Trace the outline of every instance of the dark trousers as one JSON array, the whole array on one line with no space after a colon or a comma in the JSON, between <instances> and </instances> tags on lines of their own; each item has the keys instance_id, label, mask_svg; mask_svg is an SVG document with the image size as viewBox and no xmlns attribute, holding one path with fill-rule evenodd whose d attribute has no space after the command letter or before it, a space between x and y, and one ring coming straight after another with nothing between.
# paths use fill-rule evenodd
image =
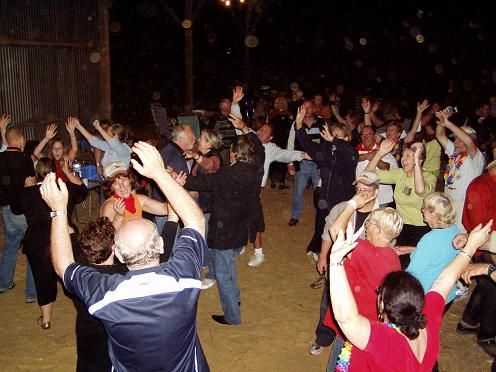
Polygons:
<instances>
[{"instance_id":1,"label":"dark trousers","mask_svg":"<svg viewBox=\"0 0 496 372\"><path fill-rule=\"evenodd\" d=\"M320 307L320 316L318 324L315 331L316 338L315 339L315 343L321 346L327 346L331 345L336 335L334 331L330 328L324 325L324 319L327 309L330 305L329 281L326 278L323 290Z\"/></svg>"},{"instance_id":2,"label":"dark trousers","mask_svg":"<svg viewBox=\"0 0 496 372\"><path fill-rule=\"evenodd\" d=\"M477 279L477 283L462 316L462 320L469 325L475 325L479 324L478 340L483 341L496 338L496 323L495 319L496 309L496 285L489 277L482 276Z\"/></svg>"},{"instance_id":3,"label":"dark trousers","mask_svg":"<svg viewBox=\"0 0 496 372\"><path fill-rule=\"evenodd\" d=\"M313 199L316 212L314 228L314 233L311 240L308 245L307 252L311 251L319 255L321 249L322 239L322 235L325 225L325 219L329 213L331 208L327 208L327 203L322 203L319 198L320 194L320 187L317 187L314 192Z\"/></svg>"},{"instance_id":4,"label":"dark trousers","mask_svg":"<svg viewBox=\"0 0 496 372\"><path fill-rule=\"evenodd\" d=\"M270 166L269 171L269 177L271 181L271 183L275 184L277 182L284 185L286 183L287 165L286 163L277 162L273 162Z\"/></svg>"},{"instance_id":5,"label":"dark trousers","mask_svg":"<svg viewBox=\"0 0 496 372\"><path fill-rule=\"evenodd\" d=\"M402 230L400 234L396 240L396 245L405 246L416 246L420 239L431 230L428 226L419 226L404 224ZM407 268L410 262L410 254L406 254L399 256L402 270Z\"/></svg>"}]
</instances>

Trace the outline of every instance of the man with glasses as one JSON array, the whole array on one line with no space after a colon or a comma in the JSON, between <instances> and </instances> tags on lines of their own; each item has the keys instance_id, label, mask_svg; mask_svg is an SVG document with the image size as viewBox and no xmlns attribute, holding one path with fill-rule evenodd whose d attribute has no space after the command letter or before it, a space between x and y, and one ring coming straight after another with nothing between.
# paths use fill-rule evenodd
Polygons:
<instances>
[{"instance_id":1,"label":"man with glasses","mask_svg":"<svg viewBox=\"0 0 496 372\"><path fill-rule=\"evenodd\" d=\"M359 230L365 223L370 213L374 210L379 208L379 204L377 196L380 181L376 174L372 172L364 172L358 176L354 183L356 188L356 195L364 200L369 201L358 209L352 208L354 202L350 201L342 202L333 207L326 219L325 227L322 236L322 241L321 250L316 267L319 274L323 275L327 273L329 253L334 239L335 239L340 228L345 230L349 220L355 232ZM318 355L322 353L323 347L331 345L335 337L335 332L330 328L324 325L324 317L329 306L329 284L326 276L322 297L320 311L320 319L315 332L316 338L309 351L313 355ZM365 229L362 233L361 238L365 239Z\"/></svg>"},{"instance_id":2,"label":"man with glasses","mask_svg":"<svg viewBox=\"0 0 496 372\"><path fill-rule=\"evenodd\" d=\"M379 147L376 142L376 129L372 126L364 126L360 131L361 142L356 146L359 153L359 161L356 170L357 177L363 173L370 160L374 157ZM378 196L379 204L381 208L389 206L393 201L393 188L391 185L381 184L379 187L379 192ZM398 164L393 155L389 153L381 159L377 166L378 169L385 170L389 170L398 168Z\"/></svg>"}]
</instances>

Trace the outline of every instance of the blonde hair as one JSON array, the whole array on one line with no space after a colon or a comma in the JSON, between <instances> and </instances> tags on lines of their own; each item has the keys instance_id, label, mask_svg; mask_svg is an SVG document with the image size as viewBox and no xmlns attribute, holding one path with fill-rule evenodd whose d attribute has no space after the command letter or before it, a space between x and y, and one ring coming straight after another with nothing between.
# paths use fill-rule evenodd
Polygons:
<instances>
[{"instance_id":1,"label":"blonde hair","mask_svg":"<svg viewBox=\"0 0 496 372\"><path fill-rule=\"evenodd\" d=\"M434 192L424 198L423 207L433 213L437 218L437 222L441 224L452 225L455 221L456 215L456 211L454 207L453 202L450 196L441 192Z\"/></svg>"},{"instance_id":2,"label":"blonde hair","mask_svg":"<svg viewBox=\"0 0 496 372\"><path fill-rule=\"evenodd\" d=\"M222 141L219 135L216 131L209 129L203 129L200 136L204 136L206 140L211 146L213 148L217 150L219 150L220 149L222 145Z\"/></svg>"},{"instance_id":3,"label":"blonde hair","mask_svg":"<svg viewBox=\"0 0 496 372\"><path fill-rule=\"evenodd\" d=\"M403 227L403 221L400 215L395 209L389 207L387 208L380 208L375 210L370 213L369 221L373 221L381 230L385 237L390 241L394 240L400 233Z\"/></svg>"}]
</instances>

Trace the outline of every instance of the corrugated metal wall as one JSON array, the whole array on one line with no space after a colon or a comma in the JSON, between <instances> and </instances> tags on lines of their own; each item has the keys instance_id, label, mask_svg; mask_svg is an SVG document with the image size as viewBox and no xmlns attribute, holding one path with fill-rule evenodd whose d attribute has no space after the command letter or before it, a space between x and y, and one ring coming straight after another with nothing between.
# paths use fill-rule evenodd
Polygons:
<instances>
[{"instance_id":1,"label":"corrugated metal wall","mask_svg":"<svg viewBox=\"0 0 496 372\"><path fill-rule=\"evenodd\" d=\"M0 107L0 113L11 113L14 124L25 127L27 139L41 139L44 135L46 123L53 121L61 121L70 115L79 117L82 123L89 124L90 120L100 113L100 73L99 64L90 62L90 54L97 52L98 34L97 0L1 0L0 5L1 20L0 25ZM23 45L24 41L53 43L53 46L43 45ZM60 134L66 131L60 128Z\"/></svg>"}]
</instances>

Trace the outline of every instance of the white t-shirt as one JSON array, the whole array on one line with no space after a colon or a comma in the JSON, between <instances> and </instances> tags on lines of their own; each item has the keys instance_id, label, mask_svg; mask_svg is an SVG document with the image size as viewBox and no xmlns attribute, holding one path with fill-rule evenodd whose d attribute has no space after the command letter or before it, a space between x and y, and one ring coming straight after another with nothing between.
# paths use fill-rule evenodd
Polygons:
<instances>
[{"instance_id":1,"label":"white t-shirt","mask_svg":"<svg viewBox=\"0 0 496 372\"><path fill-rule=\"evenodd\" d=\"M379 205L382 205L387 203L391 203L393 200L393 189L391 185L383 184L379 184L379 192L377 197ZM390 165L390 170L398 168L398 164L396 160L392 154L390 152L380 160L384 161ZM365 169L369 162L368 160L358 162L356 169L356 177L363 173ZM367 153L367 151L359 151L359 154L363 154ZM373 148L374 149L379 148L376 143Z\"/></svg>"},{"instance_id":2,"label":"white t-shirt","mask_svg":"<svg viewBox=\"0 0 496 372\"><path fill-rule=\"evenodd\" d=\"M449 139L446 146L445 153L450 158L446 167L448 175L445 179L445 193L451 196L454 201L462 201L465 199L467 187L473 179L480 175L483 171L485 160L483 155L477 148L477 152L473 160L468 154L462 159L456 156L455 152L454 143Z\"/></svg>"}]
</instances>

